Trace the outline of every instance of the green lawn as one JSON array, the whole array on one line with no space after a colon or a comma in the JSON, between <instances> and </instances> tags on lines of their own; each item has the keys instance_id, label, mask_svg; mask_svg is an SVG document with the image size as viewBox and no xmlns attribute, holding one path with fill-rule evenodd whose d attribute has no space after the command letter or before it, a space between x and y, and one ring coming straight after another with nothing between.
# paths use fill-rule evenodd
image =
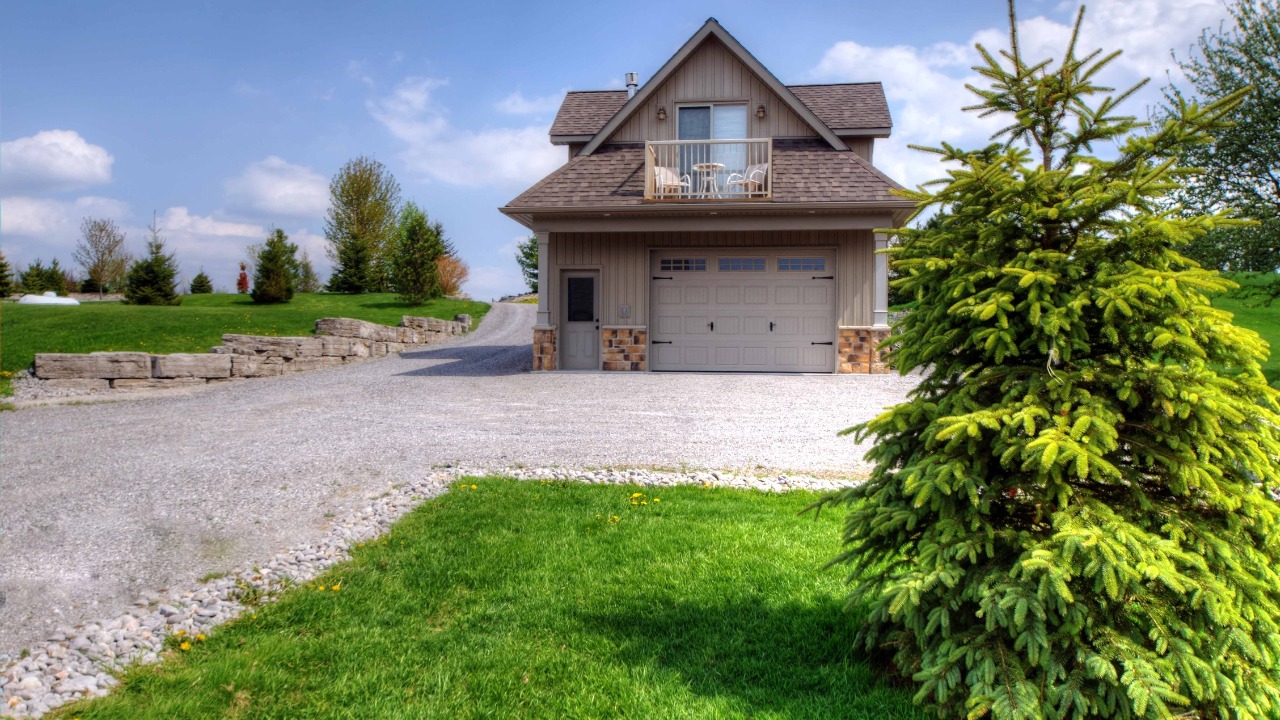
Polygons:
<instances>
[{"instance_id":1,"label":"green lawn","mask_svg":"<svg viewBox=\"0 0 1280 720\"><path fill-rule=\"evenodd\" d=\"M357 549L353 560L328 572L319 591L313 582L214 632L208 640L155 666L133 669L112 696L62 709L58 718L586 718L805 718L902 719L927 717L910 704L910 691L878 679L851 643L854 619L842 609L845 590L838 573L821 567L837 550L839 515L797 516L816 496L802 492L783 495L692 487L665 489L474 479L421 506L380 540Z\"/></svg>"},{"instance_id":2,"label":"green lawn","mask_svg":"<svg viewBox=\"0 0 1280 720\"><path fill-rule=\"evenodd\" d=\"M1262 364L1264 374L1272 386L1280 387L1280 299L1268 306L1262 305L1264 298L1259 296L1251 296L1241 291L1238 291L1214 298L1213 306L1234 313L1234 322L1238 325L1254 330L1270 345L1271 354L1268 360ZM1228 275L1244 287L1252 286L1257 287L1273 282L1277 277L1272 274L1241 274Z\"/></svg>"},{"instance_id":3,"label":"green lawn","mask_svg":"<svg viewBox=\"0 0 1280 720\"><path fill-rule=\"evenodd\" d=\"M416 308L397 301L395 294L297 294L291 302L278 305L255 305L247 295L231 294L186 295L180 307L131 306L115 303L86 302L74 307L21 305L9 302L0 303L0 370L15 372L31 365L35 352L145 351L154 353L207 352L226 333L284 336L311 335L315 320L324 317L348 317L397 326L404 314L452 319L455 314L469 313L477 322L490 308L486 303L441 299Z\"/></svg>"}]
</instances>

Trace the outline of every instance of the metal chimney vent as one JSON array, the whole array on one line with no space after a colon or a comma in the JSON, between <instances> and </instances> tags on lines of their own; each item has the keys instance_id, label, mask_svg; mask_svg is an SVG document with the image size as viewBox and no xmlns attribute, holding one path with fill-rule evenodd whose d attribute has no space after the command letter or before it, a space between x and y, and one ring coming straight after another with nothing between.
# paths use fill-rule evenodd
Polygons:
<instances>
[{"instance_id":1,"label":"metal chimney vent","mask_svg":"<svg viewBox=\"0 0 1280 720\"><path fill-rule=\"evenodd\" d=\"M628 93L628 98L633 97L636 93L638 86L638 74L634 72L629 72L625 74L625 82Z\"/></svg>"}]
</instances>

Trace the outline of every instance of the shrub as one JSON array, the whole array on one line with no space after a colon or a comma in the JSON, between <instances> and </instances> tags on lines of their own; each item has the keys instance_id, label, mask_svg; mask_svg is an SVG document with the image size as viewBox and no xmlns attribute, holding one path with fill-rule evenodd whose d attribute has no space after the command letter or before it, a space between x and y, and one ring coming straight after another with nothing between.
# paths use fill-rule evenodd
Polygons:
<instances>
[{"instance_id":1,"label":"shrub","mask_svg":"<svg viewBox=\"0 0 1280 720\"><path fill-rule=\"evenodd\" d=\"M237 293L246 294L250 291L250 286L247 271L247 264L243 261L239 263L239 273L237 279Z\"/></svg>"},{"instance_id":2,"label":"shrub","mask_svg":"<svg viewBox=\"0 0 1280 720\"><path fill-rule=\"evenodd\" d=\"M935 192L906 193L920 208L946 207L935 226L900 229L894 256L916 308L891 332L892 361L902 372L929 369L907 402L852 430L877 439L867 457L877 463L868 482L819 503L849 507L839 562L850 567L851 605L866 609L860 639L869 648L891 648L896 667L920 684L916 698L945 717L1042 718L1267 718L1280 711L1280 538L1276 503L1266 491L1280 487L1280 393L1269 387L1258 366L1266 351L1255 333L1233 326L1229 314L1211 308L1208 297L1233 285L1173 250L1214 227L1234 224L1221 215L1183 217L1166 210L1165 196L1184 172L1171 162L1188 143L1202 142L1240 100L1241 92L1203 108L1188 104L1148 135L1134 135L1136 120L1112 114L1123 94L1090 106L1093 74L1116 55L1075 57L1073 42L1059 68L1023 63L1013 30L1011 51L998 60L979 45L985 64L977 69L993 82L975 109L1007 116L1006 143L971 152L945 145L934 151L957 166ZM1107 161L1089 155L1090 145L1115 145L1119 157Z\"/></svg>"},{"instance_id":3,"label":"shrub","mask_svg":"<svg viewBox=\"0 0 1280 720\"><path fill-rule=\"evenodd\" d=\"M190 294L211 294L213 291L211 280L202 269L192 280L189 290Z\"/></svg>"},{"instance_id":4,"label":"shrub","mask_svg":"<svg viewBox=\"0 0 1280 720\"><path fill-rule=\"evenodd\" d=\"M450 297L457 296L462 293L462 286L469 277L469 268L461 259L454 255L444 255L437 262L441 288L443 295Z\"/></svg>"},{"instance_id":5,"label":"shrub","mask_svg":"<svg viewBox=\"0 0 1280 720\"><path fill-rule=\"evenodd\" d=\"M296 270L294 257L298 246L288 242L288 236L280 229L275 228L258 254L255 267L254 284L251 294L254 303L283 303L291 300L294 293L294 282Z\"/></svg>"}]
</instances>

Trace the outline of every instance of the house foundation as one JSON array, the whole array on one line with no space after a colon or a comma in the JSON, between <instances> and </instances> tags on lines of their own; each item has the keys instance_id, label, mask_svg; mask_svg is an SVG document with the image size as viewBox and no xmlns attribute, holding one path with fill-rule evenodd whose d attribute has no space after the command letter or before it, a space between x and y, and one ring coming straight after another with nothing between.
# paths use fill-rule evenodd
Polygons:
<instances>
[{"instance_id":1,"label":"house foundation","mask_svg":"<svg viewBox=\"0 0 1280 720\"><path fill-rule=\"evenodd\" d=\"M533 371L553 371L557 369L557 339L555 326L535 326L533 340Z\"/></svg>"},{"instance_id":2,"label":"house foundation","mask_svg":"<svg viewBox=\"0 0 1280 720\"><path fill-rule=\"evenodd\" d=\"M891 334L889 328L857 327L840 327L837 351L837 372L843 374L883 374L888 372L884 358L885 353L879 349L879 344Z\"/></svg>"}]
</instances>

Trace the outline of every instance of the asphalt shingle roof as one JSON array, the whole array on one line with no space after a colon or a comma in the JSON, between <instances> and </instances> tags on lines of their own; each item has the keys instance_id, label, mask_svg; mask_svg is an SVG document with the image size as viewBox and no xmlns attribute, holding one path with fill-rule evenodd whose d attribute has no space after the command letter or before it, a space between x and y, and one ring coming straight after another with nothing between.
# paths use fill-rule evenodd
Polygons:
<instances>
[{"instance_id":1,"label":"asphalt shingle roof","mask_svg":"<svg viewBox=\"0 0 1280 720\"><path fill-rule=\"evenodd\" d=\"M889 191L900 186L853 152L832 150L823 140L774 140L773 203L901 202L901 198L891 195ZM644 147L640 145L604 145L591 155L576 157L510 202L507 206L515 208L575 208L637 206L644 205Z\"/></svg>"},{"instance_id":2,"label":"asphalt shingle roof","mask_svg":"<svg viewBox=\"0 0 1280 720\"><path fill-rule=\"evenodd\" d=\"M889 128L892 123L881 82L797 86L787 86L827 127L834 129L856 129ZM551 136L594 136L627 102L627 92L623 90L604 91L576 91L567 93L550 130Z\"/></svg>"}]
</instances>

